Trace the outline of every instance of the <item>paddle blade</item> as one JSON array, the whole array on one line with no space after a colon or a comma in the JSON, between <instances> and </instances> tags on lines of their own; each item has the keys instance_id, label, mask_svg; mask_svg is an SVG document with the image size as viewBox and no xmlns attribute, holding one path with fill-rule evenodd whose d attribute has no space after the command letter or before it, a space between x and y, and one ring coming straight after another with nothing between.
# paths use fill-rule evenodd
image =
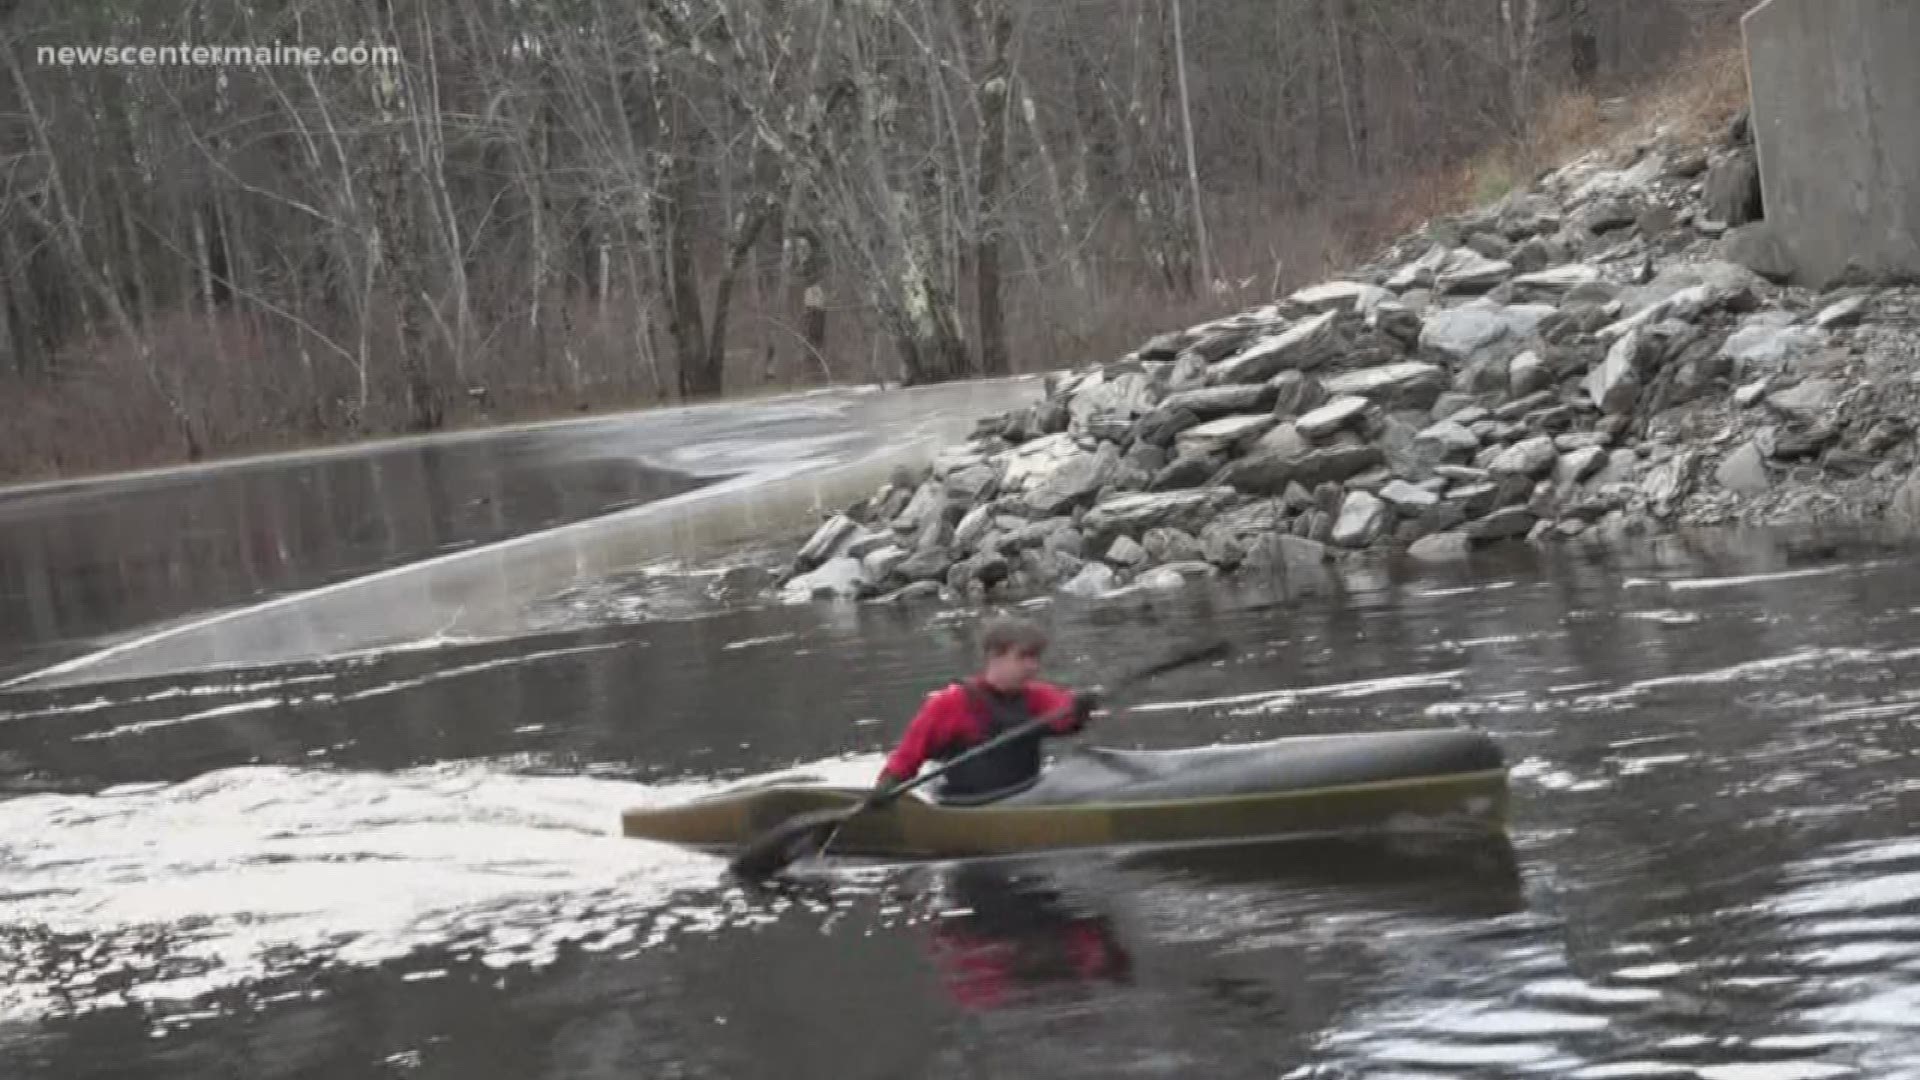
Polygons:
<instances>
[{"instance_id":1,"label":"paddle blade","mask_svg":"<svg viewBox=\"0 0 1920 1080\"><path fill-rule=\"evenodd\" d=\"M729 863L728 873L743 880L756 881L773 875L794 862L821 850L841 824L859 810L855 809L821 810L795 815L751 841L739 851Z\"/></svg>"}]
</instances>

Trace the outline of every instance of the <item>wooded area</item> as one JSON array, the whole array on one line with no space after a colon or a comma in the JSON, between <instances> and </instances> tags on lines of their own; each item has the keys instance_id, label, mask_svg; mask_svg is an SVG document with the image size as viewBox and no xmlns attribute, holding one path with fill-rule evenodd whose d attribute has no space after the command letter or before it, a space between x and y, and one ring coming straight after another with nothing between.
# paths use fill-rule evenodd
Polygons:
<instances>
[{"instance_id":1,"label":"wooded area","mask_svg":"<svg viewBox=\"0 0 1920 1080\"><path fill-rule=\"evenodd\" d=\"M1154 330L1239 307L1309 279L1380 235L1420 180L1526 131L1544 101L1571 88L1615 93L1732 24L1739 0L416 0L21 0L7 16L0 112L0 475L99 468L604 405L691 399L827 380L933 380L1051 367L1118 354ZM37 46L179 44L392 46L399 66L43 66Z\"/></svg>"}]
</instances>

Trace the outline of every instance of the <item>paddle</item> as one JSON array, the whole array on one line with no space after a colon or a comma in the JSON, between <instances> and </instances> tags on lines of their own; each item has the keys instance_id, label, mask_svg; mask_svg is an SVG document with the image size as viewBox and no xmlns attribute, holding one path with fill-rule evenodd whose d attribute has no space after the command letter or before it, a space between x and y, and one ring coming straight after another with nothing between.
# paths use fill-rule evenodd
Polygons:
<instances>
[{"instance_id":1,"label":"paddle","mask_svg":"<svg viewBox=\"0 0 1920 1080\"><path fill-rule=\"evenodd\" d=\"M862 813L884 807L910 791L936 779L957 766L1055 724L1070 711L1070 707L1026 722L952 758L946 763L907 782L873 794L850 808L813 811L793 816L745 845L729 864L729 872L741 879L756 880L768 877L809 854L823 851L843 824ZM1121 677L1109 693L1116 693L1168 672L1200 662L1223 658L1230 651L1225 641L1217 641L1202 647L1188 649Z\"/></svg>"}]
</instances>

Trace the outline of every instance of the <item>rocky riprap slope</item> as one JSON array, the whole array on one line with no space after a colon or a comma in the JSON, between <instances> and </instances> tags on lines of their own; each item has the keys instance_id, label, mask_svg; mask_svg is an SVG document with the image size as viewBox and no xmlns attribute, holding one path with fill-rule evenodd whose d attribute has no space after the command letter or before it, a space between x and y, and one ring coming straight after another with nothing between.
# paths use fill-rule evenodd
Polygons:
<instances>
[{"instance_id":1,"label":"rocky riprap slope","mask_svg":"<svg viewBox=\"0 0 1920 1080\"><path fill-rule=\"evenodd\" d=\"M1757 171L1737 125L1727 144L1706 150L1647 143L1612 160L1591 154L1484 210L1433 224L1368 267L1255 310L1157 337L1120 361L1051 381L1044 402L988 421L921 475L904 475L820 527L777 580L786 598L1023 595L1056 587L1085 596L1249 569L1286 572L1366 550L1403 549L1419 560L1450 560L1493 542L1602 543L1690 526L1920 519L1920 479L1911 482L1920 373L1920 292L1863 284L1819 294L1775 284L1788 276L1760 231Z\"/></svg>"}]
</instances>

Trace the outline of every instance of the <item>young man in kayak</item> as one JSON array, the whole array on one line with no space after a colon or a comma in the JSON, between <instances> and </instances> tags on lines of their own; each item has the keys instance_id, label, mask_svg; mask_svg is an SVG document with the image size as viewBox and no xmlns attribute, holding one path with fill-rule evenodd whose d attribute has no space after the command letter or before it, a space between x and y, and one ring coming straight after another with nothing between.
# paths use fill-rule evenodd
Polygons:
<instances>
[{"instance_id":1,"label":"young man in kayak","mask_svg":"<svg viewBox=\"0 0 1920 1080\"><path fill-rule=\"evenodd\" d=\"M1041 742L1046 737L1074 734L1082 730L1100 701L1094 691L1071 692L1037 678L1047 641L1045 632L1028 620L1008 617L992 619L982 630L983 665L977 673L929 695L886 762L877 785L880 791L912 779L927 761L944 762L1032 719L1052 717L1045 729L959 764L943 775L938 798L947 803L984 803L1032 784L1042 771Z\"/></svg>"}]
</instances>

